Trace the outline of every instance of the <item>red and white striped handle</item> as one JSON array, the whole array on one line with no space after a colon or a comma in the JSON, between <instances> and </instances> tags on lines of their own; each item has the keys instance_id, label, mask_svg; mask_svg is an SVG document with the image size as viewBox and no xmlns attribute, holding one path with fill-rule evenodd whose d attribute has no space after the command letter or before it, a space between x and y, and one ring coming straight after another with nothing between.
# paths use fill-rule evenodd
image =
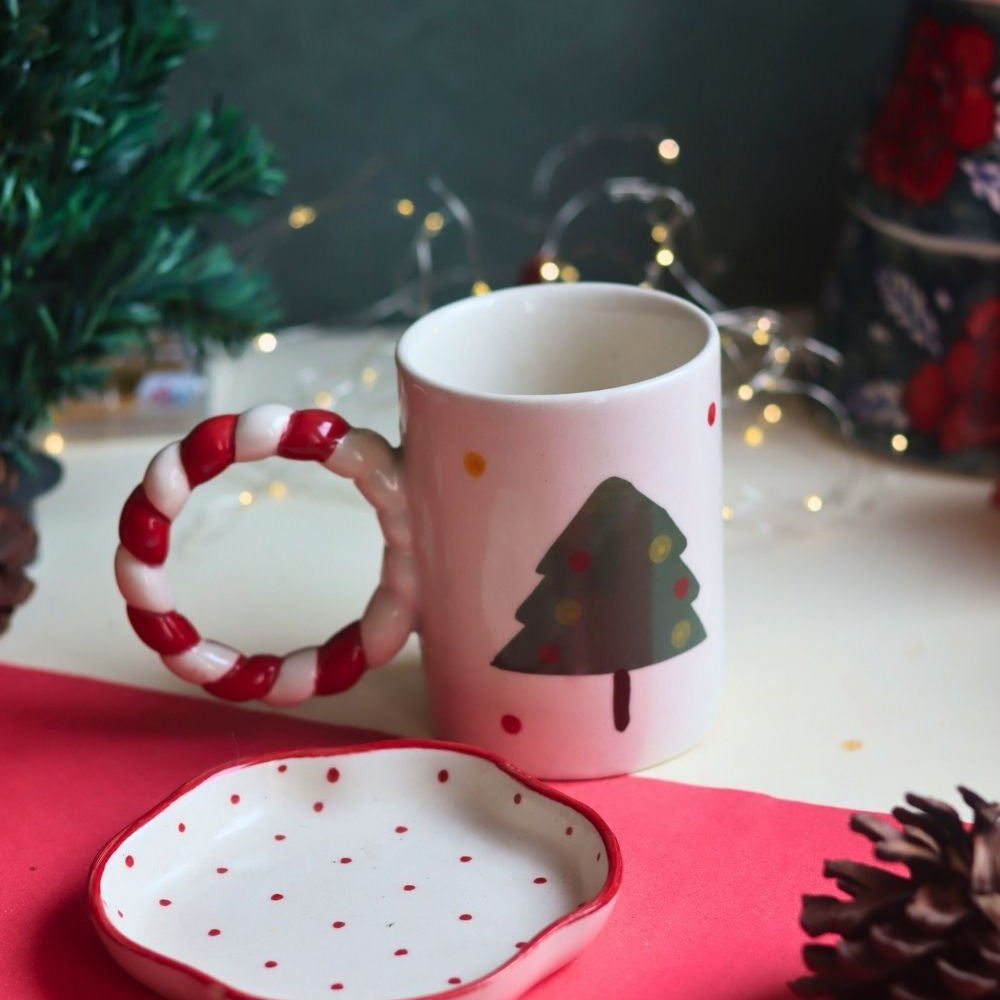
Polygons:
<instances>
[{"instance_id":1,"label":"red and white striped handle","mask_svg":"<svg viewBox=\"0 0 1000 1000\"><path fill-rule=\"evenodd\" d=\"M122 510L115 566L118 587L126 601L128 618L140 639L159 654L170 671L220 697L240 701L256 698L274 706L294 705L315 694L333 694L351 687L366 669L384 664L399 650L415 626L417 599L410 527L399 453L374 431L354 429L335 413L318 409L294 411L284 406L266 404L237 415L218 416L205 420L180 441L167 446L155 456ZM183 508L192 490L237 462L253 461L276 455L294 460L315 461L333 472L352 479L377 512L385 543L381 580L361 619L343 628L321 646L297 650L282 657L269 654L246 656L222 643L202 638L186 617L177 612L165 569L171 524Z\"/></svg>"}]
</instances>

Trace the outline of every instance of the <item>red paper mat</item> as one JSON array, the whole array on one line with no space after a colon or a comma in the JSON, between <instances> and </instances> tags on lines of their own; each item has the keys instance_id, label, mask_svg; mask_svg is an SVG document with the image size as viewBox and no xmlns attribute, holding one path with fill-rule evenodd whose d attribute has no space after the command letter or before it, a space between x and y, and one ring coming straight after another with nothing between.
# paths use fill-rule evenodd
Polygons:
<instances>
[{"instance_id":1,"label":"red paper mat","mask_svg":"<svg viewBox=\"0 0 1000 1000\"><path fill-rule=\"evenodd\" d=\"M241 756L309 745L334 746L364 741L378 734L234 708L228 705L0 664L0 997L16 1000L139 1000L153 996L118 968L100 946L86 913L85 882L91 859L109 838L186 780L208 768ZM629 777L559 786L604 814L622 844L626 872L618 905L605 932L584 955L528 994L531 1000L788 1000L787 980L799 974L802 934L796 925L800 893L823 888L820 870L824 856L863 856L865 845L847 831L848 812L753 794Z\"/></svg>"}]
</instances>

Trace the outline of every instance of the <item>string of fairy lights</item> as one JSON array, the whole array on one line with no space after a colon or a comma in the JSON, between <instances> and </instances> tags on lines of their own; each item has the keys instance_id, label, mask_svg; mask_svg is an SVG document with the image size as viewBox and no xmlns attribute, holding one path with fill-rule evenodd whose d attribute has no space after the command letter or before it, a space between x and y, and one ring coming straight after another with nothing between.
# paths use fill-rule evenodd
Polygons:
<instances>
[{"instance_id":1,"label":"string of fairy lights","mask_svg":"<svg viewBox=\"0 0 1000 1000\"><path fill-rule=\"evenodd\" d=\"M724 401L730 410L726 424L737 423L739 445L758 452L786 415L786 399L808 399L828 413L843 432L851 431L850 418L840 402L807 374L822 366L838 366L842 360L833 348L794 330L779 311L754 307L729 308L704 286L704 239L695 205L679 188L667 182L670 169L681 159L681 143L656 125L628 124L609 129L586 128L545 152L532 175L531 188L539 203L551 202L558 180L565 180L570 165L599 146L627 145L639 150L649 163L648 173L606 177L569 194L540 228L541 240L520 281L567 283L604 276L587 274L584 262L573 253L572 232L586 221L588 213L638 209L649 236L643 260L636 261L635 285L679 292L711 314L721 330L724 359ZM404 325L429 311L444 290L456 297L486 295L494 288L485 271L476 214L440 177L430 177L424 197L402 193L385 207L399 218L414 223L389 293L363 309L337 319L337 325L358 329ZM357 370L337 373L337 385L312 384L309 402L324 408L339 404L353 393L371 391L391 369L391 352L384 352L373 362L370 358ZM340 203L332 198L313 204L292 204L282 222L286 235L310 228ZM809 516L828 508L828 497L810 489L800 494L794 505ZM278 349L282 340L273 331L261 331L252 341L253 350L267 356ZM42 438L42 448L51 455L62 454L67 441L56 429ZM454 231L459 238L448 241L449 251L460 248L460 260L447 260L438 248L442 235ZM289 494L286 484L273 480L263 488L269 499L282 500ZM245 488L235 498L240 507L250 507L258 494ZM739 503L732 499L721 512L727 522L740 515ZM904 453L909 442L902 432L893 438L892 448ZM274 219L264 229L274 232Z\"/></svg>"}]
</instances>

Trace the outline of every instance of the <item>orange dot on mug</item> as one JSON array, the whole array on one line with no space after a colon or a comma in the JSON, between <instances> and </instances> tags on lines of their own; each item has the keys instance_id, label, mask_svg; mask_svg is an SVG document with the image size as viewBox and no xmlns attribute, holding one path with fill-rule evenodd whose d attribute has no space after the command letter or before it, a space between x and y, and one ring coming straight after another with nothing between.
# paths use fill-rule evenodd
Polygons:
<instances>
[{"instance_id":1,"label":"orange dot on mug","mask_svg":"<svg viewBox=\"0 0 1000 1000\"><path fill-rule=\"evenodd\" d=\"M469 475L477 478L484 473L486 466L486 462L482 455L473 451L465 453L464 460L464 466Z\"/></svg>"}]
</instances>

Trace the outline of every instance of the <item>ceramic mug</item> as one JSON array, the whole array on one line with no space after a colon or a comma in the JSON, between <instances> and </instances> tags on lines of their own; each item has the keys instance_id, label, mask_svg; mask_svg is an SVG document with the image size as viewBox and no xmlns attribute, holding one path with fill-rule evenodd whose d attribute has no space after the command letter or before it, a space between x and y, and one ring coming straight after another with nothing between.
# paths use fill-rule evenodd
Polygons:
<instances>
[{"instance_id":1,"label":"ceramic mug","mask_svg":"<svg viewBox=\"0 0 1000 1000\"><path fill-rule=\"evenodd\" d=\"M207 420L156 456L123 510L115 572L133 628L173 672L224 698L284 706L345 689L396 654L412 630L419 634L434 731L442 738L483 746L537 775L552 778L598 777L640 769L679 754L700 740L713 722L720 701L723 655L719 337L710 318L693 306L668 294L621 285L580 283L516 288L454 303L422 317L405 332L397 350L403 447L395 449L373 431L352 428L333 412L269 405ZM380 583L361 618L321 645L288 653L249 656L200 635L176 609L164 569L171 525L192 489L231 465L275 455L316 462L354 482L376 510L386 545Z\"/></svg>"}]
</instances>

